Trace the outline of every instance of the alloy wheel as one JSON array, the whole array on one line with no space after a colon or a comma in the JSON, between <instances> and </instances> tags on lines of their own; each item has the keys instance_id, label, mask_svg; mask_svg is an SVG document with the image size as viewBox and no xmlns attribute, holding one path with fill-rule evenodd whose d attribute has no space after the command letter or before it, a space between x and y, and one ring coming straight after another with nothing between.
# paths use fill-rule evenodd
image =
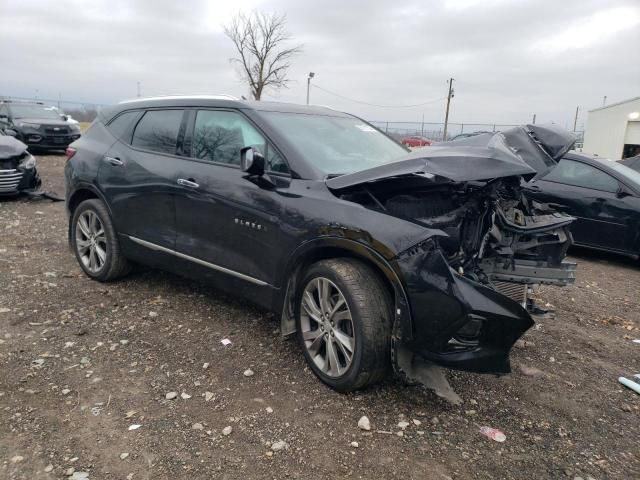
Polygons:
<instances>
[{"instance_id":1,"label":"alloy wheel","mask_svg":"<svg viewBox=\"0 0 640 480\"><path fill-rule=\"evenodd\" d=\"M344 296L338 287L328 279L323 277L316 277L307 284L302 295L300 308L301 332L304 345L310 357L319 369L326 375L333 378L341 376L347 372L353 360L355 345L355 332L351 312Z\"/></svg>"},{"instance_id":2,"label":"alloy wheel","mask_svg":"<svg viewBox=\"0 0 640 480\"><path fill-rule=\"evenodd\" d=\"M98 216L93 210L88 210L81 213L78 218L75 231L75 243L78 256L86 269L95 274L101 270L106 262L107 242L103 225Z\"/></svg>"}]
</instances>

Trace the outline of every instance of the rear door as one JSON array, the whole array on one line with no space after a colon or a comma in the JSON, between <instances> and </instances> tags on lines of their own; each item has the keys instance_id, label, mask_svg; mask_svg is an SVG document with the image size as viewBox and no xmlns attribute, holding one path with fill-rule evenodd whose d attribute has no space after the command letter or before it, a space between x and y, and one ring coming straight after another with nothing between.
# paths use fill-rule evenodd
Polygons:
<instances>
[{"instance_id":1,"label":"rear door","mask_svg":"<svg viewBox=\"0 0 640 480\"><path fill-rule=\"evenodd\" d=\"M567 159L563 159L551 172L542 178L531 182L529 195L538 201L553 204L557 209L578 218L570 227L576 243L600 248L616 250L627 250L629 239L628 225L625 220L627 207L623 198L618 198L617 193L621 186L617 179L602 170L582 162Z\"/></svg>"},{"instance_id":2,"label":"rear door","mask_svg":"<svg viewBox=\"0 0 640 480\"><path fill-rule=\"evenodd\" d=\"M281 195L286 193L290 184L289 168L264 135L239 111L216 109L192 110L185 144L189 145L190 159L181 162L177 180L181 185L176 198L176 216L177 228L176 251L206 262L211 268L222 267L224 273L241 278L255 284L273 284L276 269L281 261L279 220L282 215ZM253 181L240 169L240 149L249 146L261 151L267 159L269 175L273 183Z\"/></svg>"},{"instance_id":3,"label":"rear door","mask_svg":"<svg viewBox=\"0 0 640 480\"><path fill-rule=\"evenodd\" d=\"M110 204L117 231L138 241L148 242L173 250L175 246L175 195L178 187L175 180L179 161L178 149L184 131L183 118L185 109L151 109L141 112L125 112L112 121L108 126L119 140L114 143L102 160L99 172L99 183Z\"/></svg>"}]
</instances>

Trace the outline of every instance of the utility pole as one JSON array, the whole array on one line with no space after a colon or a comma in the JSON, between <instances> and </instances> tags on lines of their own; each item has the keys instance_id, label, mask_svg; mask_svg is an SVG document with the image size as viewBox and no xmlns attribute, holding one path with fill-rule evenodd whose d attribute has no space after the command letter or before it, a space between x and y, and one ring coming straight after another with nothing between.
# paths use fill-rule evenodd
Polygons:
<instances>
[{"instance_id":1,"label":"utility pole","mask_svg":"<svg viewBox=\"0 0 640 480\"><path fill-rule=\"evenodd\" d=\"M579 105L578 107L577 105L574 120L574 124L573 129L574 133L576 131L578 115L579 111Z\"/></svg>"},{"instance_id":2,"label":"utility pole","mask_svg":"<svg viewBox=\"0 0 640 480\"><path fill-rule=\"evenodd\" d=\"M311 80L315 75L315 73L313 72L309 72L307 82L307 87L306 104L309 105L310 97L310 84Z\"/></svg>"},{"instance_id":3,"label":"utility pole","mask_svg":"<svg viewBox=\"0 0 640 480\"><path fill-rule=\"evenodd\" d=\"M141 86L140 81L137 81L137 97L140 98L141 96Z\"/></svg>"},{"instance_id":4,"label":"utility pole","mask_svg":"<svg viewBox=\"0 0 640 480\"><path fill-rule=\"evenodd\" d=\"M606 94L603 98L603 101L602 106L605 106L606 104L607 97Z\"/></svg>"},{"instance_id":5,"label":"utility pole","mask_svg":"<svg viewBox=\"0 0 640 480\"><path fill-rule=\"evenodd\" d=\"M536 121L536 114L534 112L533 116L532 123L533 124L535 125Z\"/></svg>"},{"instance_id":6,"label":"utility pole","mask_svg":"<svg viewBox=\"0 0 640 480\"><path fill-rule=\"evenodd\" d=\"M447 139L447 133L449 114L450 107L450 103L451 99L454 95L452 84L454 80L453 78L450 78L448 82L449 83L449 87L447 99L446 112L444 125L443 140L444 141L448 140Z\"/></svg>"}]
</instances>

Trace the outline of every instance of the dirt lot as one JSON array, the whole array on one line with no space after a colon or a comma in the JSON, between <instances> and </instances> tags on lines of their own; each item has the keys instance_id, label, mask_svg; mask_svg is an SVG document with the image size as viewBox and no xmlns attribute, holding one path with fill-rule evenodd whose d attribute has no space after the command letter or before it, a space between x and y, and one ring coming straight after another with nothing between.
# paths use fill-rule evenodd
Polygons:
<instances>
[{"instance_id":1,"label":"dirt lot","mask_svg":"<svg viewBox=\"0 0 640 480\"><path fill-rule=\"evenodd\" d=\"M404 387L395 380L356 394L342 395L325 388L304 365L302 355L294 341L280 339L274 317L205 286L157 271L140 269L121 282L103 285L85 278L67 248L64 204L22 200L0 201L0 479L82 478L99 479L322 478L415 479L518 478L640 478L640 397L617 383L618 376L640 373L640 345L630 341L640 337L640 266L636 261L610 256L574 251L579 265L577 285L563 289L544 288L539 297L557 308L557 317L540 320L513 351L513 374L501 378L451 372L451 384L465 401L460 407L450 405L422 387ZM63 155L38 158L46 189L63 193ZM503 444L480 435L480 425L500 428L507 436ZM369 416L373 429L366 433L356 426L361 415ZM288 447L274 452L272 444L284 441ZM403 432L397 425L403 419L410 423ZM233 343L225 348L220 341L226 337ZM177 392L176 399L166 399L168 392ZM222 435L226 426L233 427L230 435ZM246 369L253 369L254 376L243 376Z\"/></svg>"}]
</instances>

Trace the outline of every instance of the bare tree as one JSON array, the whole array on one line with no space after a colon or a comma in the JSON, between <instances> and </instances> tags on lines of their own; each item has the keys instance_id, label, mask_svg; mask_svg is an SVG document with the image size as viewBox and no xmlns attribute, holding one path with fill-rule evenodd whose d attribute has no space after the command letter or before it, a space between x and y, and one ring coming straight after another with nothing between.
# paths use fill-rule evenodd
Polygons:
<instances>
[{"instance_id":1,"label":"bare tree","mask_svg":"<svg viewBox=\"0 0 640 480\"><path fill-rule=\"evenodd\" d=\"M291 58L302 51L302 45L297 45L289 48L285 47L291 37L285 29L286 15L253 12L248 15L240 13L224 29L225 33L233 42L239 57L229 59L234 63L238 63L241 67L241 75L248 83L255 100L260 100L265 88L279 89L288 86L287 72L290 67Z\"/></svg>"}]
</instances>

